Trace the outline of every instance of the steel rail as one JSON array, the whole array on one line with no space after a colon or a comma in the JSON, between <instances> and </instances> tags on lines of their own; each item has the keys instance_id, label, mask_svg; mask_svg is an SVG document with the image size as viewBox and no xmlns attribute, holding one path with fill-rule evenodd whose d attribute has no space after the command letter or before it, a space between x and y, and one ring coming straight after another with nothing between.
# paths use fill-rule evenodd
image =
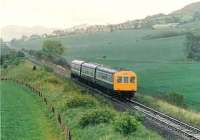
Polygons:
<instances>
[{"instance_id":1,"label":"steel rail","mask_svg":"<svg viewBox=\"0 0 200 140\"><path fill-rule=\"evenodd\" d=\"M200 129L192 126L174 118L156 110L146 106L136 101L130 100L126 100L128 101L133 105L134 109L138 110L138 111L142 112L149 117L150 117L155 120L160 122L161 123L165 125L171 129L177 131L179 133L183 134L187 137L194 140L200 140Z\"/></svg>"}]
</instances>

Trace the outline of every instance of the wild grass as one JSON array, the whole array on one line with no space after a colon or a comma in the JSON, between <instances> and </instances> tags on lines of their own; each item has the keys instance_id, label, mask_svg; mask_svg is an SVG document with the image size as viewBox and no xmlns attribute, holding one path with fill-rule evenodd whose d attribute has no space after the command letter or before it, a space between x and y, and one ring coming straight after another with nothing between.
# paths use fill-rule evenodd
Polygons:
<instances>
[{"instance_id":1,"label":"wild grass","mask_svg":"<svg viewBox=\"0 0 200 140\"><path fill-rule=\"evenodd\" d=\"M4 140L40 140L38 139L47 140L61 140L64 138L59 131L59 128L56 127L56 123L55 120L51 119L47 116L47 111L43 106L43 105L39 99L28 89L22 86L17 85L13 82L7 81L1 81L0 87L1 91L0 93L1 101L1 139Z\"/></svg>"},{"instance_id":2,"label":"wild grass","mask_svg":"<svg viewBox=\"0 0 200 140\"><path fill-rule=\"evenodd\" d=\"M179 107L176 106L166 102L166 101L155 98L153 98L149 96L143 96L139 95L138 94L137 99L141 101L145 104L153 107L156 108L162 112L169 114L171 116L173 116L177 118L178 119L183 121L194 125L195 126L196 126L200 127L200 113L198 112L194 112L194 111Z\"/></svg>"}]
</instances>

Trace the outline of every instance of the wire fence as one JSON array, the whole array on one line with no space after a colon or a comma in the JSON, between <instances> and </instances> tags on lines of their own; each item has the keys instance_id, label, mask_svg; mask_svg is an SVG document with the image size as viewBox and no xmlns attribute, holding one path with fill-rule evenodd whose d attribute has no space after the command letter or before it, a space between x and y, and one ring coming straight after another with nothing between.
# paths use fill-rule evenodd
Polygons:
<instances>
[{"instance_id":1,"label":"wire fence","mask_svg":"<svg viewBox=\"0 0 200 140\"><path fill-rule=\"evenodd\" d=\"M40 97L44 103L48 108L49 111L54 114L54 118L55 117L57 121L59 126L64 133L65 137L65 140L72 140L72 137L70 129L65 125L63 120L62 117L63 117L56 109L52 103L50 103L43 93L42 91L35 87L31 85L31 84L24 80L20 80L12 78L4 77L2 77L1 75L0 80L16 82L15 83L21 86L24 86L28 88L34 93Z\"/></svg>"}]
</instances>

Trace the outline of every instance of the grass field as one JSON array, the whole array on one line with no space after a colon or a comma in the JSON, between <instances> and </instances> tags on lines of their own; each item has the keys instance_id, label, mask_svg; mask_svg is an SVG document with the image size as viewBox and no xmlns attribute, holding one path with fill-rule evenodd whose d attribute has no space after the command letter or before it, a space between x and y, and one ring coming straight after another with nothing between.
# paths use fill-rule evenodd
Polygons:
<instances>
[{"instance_id":1,"label":"grass field","mask_svg":"<svg viewBox=\"0 0 200 140\"><path fill-rule=\"evenodd\" d=\"M101 63L115 67L121 67L130 69L138 73L139 81L139 92L149 95L158 96L171 92L176 92L180 94L184 95L188 107L196 111L200 111L200 85L199 87L200 79L200 64L195 62L189 62L186 58L185 35L174 36L165 38L159 38L159 33L162 34L162 31L158 31L147 29L143 29L141 30L117 31L110 33L97 33L74 35L64 37L60 38L53 38L62 42L67 49L65 55L68 61L75 59L82 59ZM42 45L43 40L31 40L33 41L20 42L22 41L17 42L15 46L21 48L40 49ZM157 38L152 39L148 39L148 36L158 36Z\"/></svg>"},{"instance_id":2,"label":"grass field","mask_svg":"<svg viewBox=\"0 0 200 140\"><path fill-rule=\"evenodd\" d=\"M12 82L8 81L1 81L0 85L1 93L0 91L1 103L1 140L56 140L61 139L61 136L59 136L59 133L54 125L56 125L52 122L51 122L44 109L43 108L42 110L43 106L37 97L33 95L30 90L24 87L19 86Z\"/></svg>"}]
</instances>

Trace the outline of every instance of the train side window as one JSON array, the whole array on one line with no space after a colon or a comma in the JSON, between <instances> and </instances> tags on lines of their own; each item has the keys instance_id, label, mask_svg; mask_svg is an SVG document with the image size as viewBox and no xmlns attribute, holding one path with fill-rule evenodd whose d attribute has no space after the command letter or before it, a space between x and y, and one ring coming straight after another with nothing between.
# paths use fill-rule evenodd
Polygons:
<instances>
[{"instance_id":1,"label":"train side window","mask_svg":"<svg viewBox=\"0 0 200 140\"><path fill-rule=\"evenodd\" d=\"M117 81L118 83L122 83L122 77L120 76L121 77L117 77Z\"/></svg>"},{"instance_id":2,"label":"train side window","mask_svg":"<svg viewBox=\"0 0 200 140\"><path fill-rule=\"evenodd\" d=\"M129 83L129 77L124 77L124 83Z\"/></svg>"},{"instance_id":3,"label":"train side window","mask_svg":"<svg viewBox=\"0 0 200 140\"><path fill-rule=\"evenodd\" d=\"M135 83L135 77L131 77L130 79L130 83Z\"/></svg>"}]
</instances>

